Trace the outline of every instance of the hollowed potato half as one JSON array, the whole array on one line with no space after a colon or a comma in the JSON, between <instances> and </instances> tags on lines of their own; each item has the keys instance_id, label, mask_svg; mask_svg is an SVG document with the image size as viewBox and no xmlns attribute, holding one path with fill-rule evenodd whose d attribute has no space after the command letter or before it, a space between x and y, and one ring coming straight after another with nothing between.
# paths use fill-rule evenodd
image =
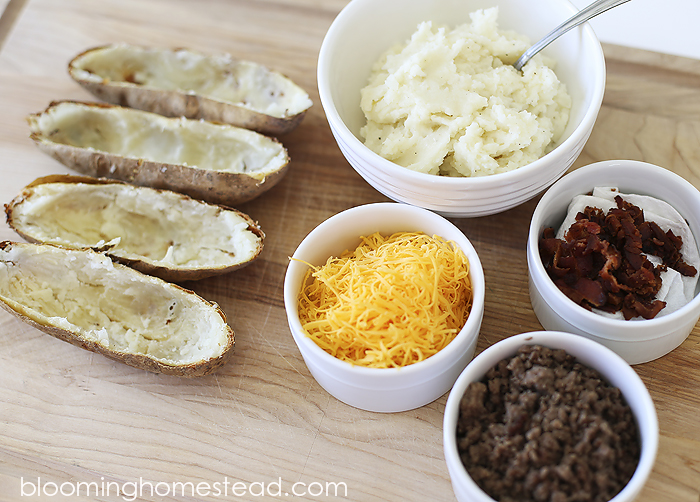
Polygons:
<instances>
[{"instance_id":1,"label":"hollowed potato half","mask_svg":"<svg viewBox=\"0 0 700 502\"><path fill-rule=\"evenodd\" d=\"M7 223L20 235L30 242L52 244L74 249L89 248L104 252L111 257L140 271L171 281L196 280L233 271L249 264L258 257L263 247L264 233L249 216L235 209L203 202L175 192L135 186L117 181L74 176L55 175L37 179L25 188L5 208Z\"/></svg>"},{"instance_id":2,"label":"hollowed potato half","mask_svg":"<svg viewBox=\"0 0 700 502\"><path fill-rule=\"evenodd\" d=\"M132 366L153 372L188 377L204 376L223 365L234 346L234 334L220 308L186 289L114 262L106 255L89 250L70 250L55 246L3 241L0 245L0 306L23 321L44 332L75 345Z\"/></svg>"},{"instance_id":3,"label":"hollowed potato half","mask_svg":"<svg viewBox=\"0 0 700 502\"><path fill-rule=\"evenodd\" d=\"M232 124L272 135L288 133L299 124L312 103L307 93L290 79L257 63L232 59L229 55L207 55L185 49L165 49L141 47L122 43L93 48L78 55L69 63L68 72L73 79L100 99L108 102L174 117L184 117Z\"/></svg>"},{"instance_id":4,"label":"hollowed potato half","mask_svg":"<svg viewBox=\"0 0 700 502\"><path fill-rule=\"evenodd\" d=\"M271 188L285 176L289 161L288 153L281 143L274 139L247 129L197 120L164 117L158 114L105 104L61 101L52 103L45 111L27 116L31 137L41 150L75 171L91 176L115 179L138 185L177 191L198 199L220 204L235 205L251 200Z\"/></svg>"}]
</instances>

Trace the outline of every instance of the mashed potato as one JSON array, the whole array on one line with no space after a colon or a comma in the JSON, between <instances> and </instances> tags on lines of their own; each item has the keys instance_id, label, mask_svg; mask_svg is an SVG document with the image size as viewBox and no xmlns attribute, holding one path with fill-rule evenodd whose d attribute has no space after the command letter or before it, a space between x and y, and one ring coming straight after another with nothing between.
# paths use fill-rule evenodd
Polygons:
<instances>
[{"instance_id":1,"label":"mashed potato","mask_svg":"<svg viewBox=\"0 0 700 502\"><path fill-rule=\"evenodd\" d=\"M361 90L361 106L368 123L359 131L368 147L383 157L409 169L429 174L455 176L482 176L513 170L540 158L559 139L567 124L572 99L542 55L535 56L519 73L511 64L530 46L528 39L513 32L499 31L497 22L498 7L470 13L471 22L452 29L429 22L421 23L406 45L391 49L375 63L367 86Z\"/></svg>"}]
</instances>

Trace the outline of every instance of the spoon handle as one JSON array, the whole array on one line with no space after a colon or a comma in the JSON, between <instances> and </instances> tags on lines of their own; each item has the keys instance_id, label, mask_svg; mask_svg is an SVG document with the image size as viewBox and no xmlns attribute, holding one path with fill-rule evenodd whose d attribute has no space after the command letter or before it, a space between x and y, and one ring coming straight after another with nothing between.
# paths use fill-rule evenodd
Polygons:
<instances>
[{"instance_id":1,"label":"spoon handle","mask_svg":"<svg viewBox=\"0 0 700 502\"><path fill-rule=\"evenodd\" d=\"M604 12L612 8L627 2L631 0L597 0L586 7L556 28L524 52L514 64L515 68L519 70L536 54L560 36L579 25Z\"/></svg>"}]
</instances>

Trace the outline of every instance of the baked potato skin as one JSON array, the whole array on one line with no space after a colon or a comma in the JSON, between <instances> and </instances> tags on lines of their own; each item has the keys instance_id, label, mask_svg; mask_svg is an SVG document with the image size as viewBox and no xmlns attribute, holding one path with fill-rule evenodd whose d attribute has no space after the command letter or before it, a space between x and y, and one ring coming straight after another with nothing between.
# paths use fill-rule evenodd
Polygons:
<instances>
[{"instance_id":1,"label":"baked potato skin","mask_svg":"<svg viewBox=\"0 0 700 502\"><path fill-rule=\"evenodd\" d=\"M226 363L232 354L235 343L233 330L229 327L230 333L230 344L221 356L194 364L180 365L168 365L143 355L113 351L95 342L81 338L74 333L57 327L41 324L13 309L4 302L0 301L0 307L20 320L37 329L60 340L67 342L75 346L104 356L113 360L135 368L159 374L189 378L195 378L208 375L216 371ZM224 318L223 312L216 307ZM6 243L0 243L1 247Z\"/></svg>"},{"instance_id":2,"label":"baked potato skin","mask_svg":"<svg viewBox=\"0 0 700 502\"><path fill-rule=\"evenodd\" d=\"M131 81L127 74L122 81L114 82L104 79L98 82L83 78L76 71L78 61L86 55L108 49L112 45L104 45L87 49L74 57L68 64L68 73L73 80L100 100L116 105L134 108L155 113L169 117L182 117L224 123L253 130L271 136L285 135L298 127L306 115L308 108L300 112L282 117L277 117L259 112L243 106L213 99L198 94L175 89L159 89L146 87ZM176 51L188 49L173 49Z\"/></svg>"},{"instance_id":3,"label":"baked potato skin","mask_svg":"<svg viewBox=\"0 0 700 502\"><path fill-rule=\"evenodd\" d=\"M245 220L249 225L248 229L261 239L261 244L258 248L256 253L250 260L236 265L213 269L175 269L171 267L161 266L139 260L125 258L109 252L109 250L93 249L99 252L103 252L113 260L117 262L135 269L146 274L155 276L169 282L182 282L199 280L234 271L247 266L257 259L262 251L265 237L265 233L250 216L234 208L217 204L221 209L234 212ZM39 244L44 244L21 230L21 226L15 224L14 213L14 208L23 202L31 188L48 183L76 183L102 185L113 184L126 184L126 182L105 178L65 175L50 175L36 179L29 184L9 203L5 205L6 222L16 233L28 242Z\"/></svg>"},{"instance_id":4,"label":"baked potato skin","mask_svg":"<svg viewBox=\"0 0 700 502\"><path fill-rule=\"evenodd\" d=\"M260 179L245 174L210 170L127 157L106 152L54 142L38 131L32 130L30 137L41 151L73 170L91 177L114 179L136 185L169 190L182 193L196 199L215 204L234 206L247 202L259 196L280 182L286 174L289 167L289 156L284 148L286 162L282 167ZM97 108L110 108L117 105L98 103L84 103L71 101L51 102L44 112L30 114L27 118L30 128L37 128L36 124L42 113L47 113L50 109L63 103L72 103Z\"/></svg>"},{"instance_id":5,"label":"baked potato skin","mask_svg":"<svg viewBox=\"0 0 700 502\"><path fill-rule=\"evenodd\" d=\"M111 359L133 367L155 373L190 378L205 376L213 372L225 364L232 354L235 343L235 336L232 328L228 325L224 312L215 304L208 302L192 291L172 283L172 286L187 295L193 295L216 311L225 324L227 339L227 343L222 352L218 357L211 358L194 363L177 365L166 364L145 355L112 350L96 342L80 337L80 335L54 325L42 324L14 309L4 301L0 300L0 307L20 320L37 329L56 338L89 351L101 354ZM14 246L22 246L23 244L3 240L0 244L0 250L8 250ZM126 266L115 263L115 267L121 267L131 270Z\"/></svg>"},{"instance_id":6,"label":"baked potato skin","mask_svg":"<svg viewBox=\"0 0 700 502\"><path fill-rule=\"evenodd\" d=\"M133 159L107 153L94 151L82 148L48 142L32 133L31 137L42 151L73 170L91 177L119 180L136 185L169 190L185 194L193 198L211 203L234 206L250 201L276 185L286 174L288 165L261 180L243 174L227 173L197 169L179 165L166 164L139 159Z\"/></svg>"},{"instance_id":7,"label":"baked potato skin","mask_svg":"<svg viewBox=\"0 0 700 502\"><path fill-rule=\"evenodd\" d=\"M213 122L230 124L272 136L280 136L288 133L297 128L306 115L306 111L287 118L272 117L243 107L214 100L201 96L172 91L150 89L131 84L118 84L107 82L99 83L76 79L82 87L99 99L108 103L147 111L170 117L183 117L193 119L201 119Z\"/></svg>"}]
</instances>

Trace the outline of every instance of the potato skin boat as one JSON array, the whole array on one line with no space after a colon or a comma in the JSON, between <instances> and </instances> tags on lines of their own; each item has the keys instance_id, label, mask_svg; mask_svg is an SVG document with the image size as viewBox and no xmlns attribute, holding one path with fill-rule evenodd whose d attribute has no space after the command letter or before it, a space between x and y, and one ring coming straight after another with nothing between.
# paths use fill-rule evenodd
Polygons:
<instances>
[{"instance_id":1,"label":"potato skin boat","mask_svg":"<svg viewBox=\"0 0 700 502\"><path fill-rule=\"evenodd\" d=\"M198 120L164 117L157 114L113 105L64 100L51 103L43 112L31 114L27 118L30 129L30 137L41 150L68 167L85 175L120 180L132 184L176 191L207 202L235 206L253 199L270 189L285 176L289 163L289 156L283 145L274 139L246 129Z\"/></svg>"},{"instance_id":2,"label":"potato skin boat","mask_svg":"<svg viewBox=\"0 0 700 502\"><path fill-rule=\"evenodd\" d=\"M254 62L233 59L227 55L207 55L183 48L172 49L152 48L120 43L91 48L75 56L68 65L69 76L98 98L109 103L140 109L171 117L183 117L231 124L275 136L288 133L299 125L312 103L307 93L287 77Z\"/></svg>"},{"instance_id":3,"label":"potato skin boat","mask_svg":"<svg viewBox=\"0 0 700 502\"><path fill-rule=\"evenodd\" d=\"M206 203L175 192L131 185L116 180L66 175L52 175L36 179L28 185L5 207L6 221L12 229L29 242L55 245L75 249L89 248L105 253L113 259L147 274L154 275L168 281L178 282L201 279L234 271L248 265L257 259L263 249L265 234L249 216L234 208Z\"/></svg>"},{"instance_id":4,"label":"potato skin boat","mask_svg":"<svg viewBox=\"0 0 700 502\"><path fill-rule=\"evenodd\" d=\"M233 329L227 324L225 313L216 305L208 302L191 291L111 261L106 255L90 250L70 250L55 246L3 241L0 245L0 306L24 322L54 337L133 367L156 373L186 377L200 377L211 373L223 365L230 356L235 342Z\"/></svg>"}]
</instances>

